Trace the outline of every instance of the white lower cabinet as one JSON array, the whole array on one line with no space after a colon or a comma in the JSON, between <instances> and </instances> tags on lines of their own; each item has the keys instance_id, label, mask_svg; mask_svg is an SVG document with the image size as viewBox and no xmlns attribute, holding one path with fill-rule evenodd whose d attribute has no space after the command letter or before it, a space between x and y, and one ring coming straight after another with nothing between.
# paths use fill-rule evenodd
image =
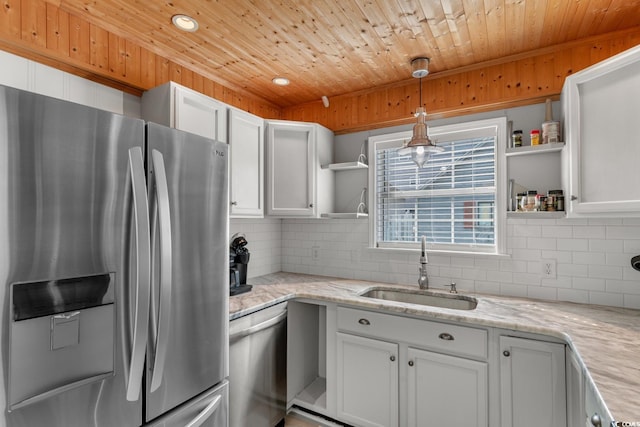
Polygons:
<instances>
[{"instance_id":1,"label":"white lower cabinet","mask_svg":"<svg viewBox=\"0 0 640 427\"><path fill-rule=\"evenodd\" d=\"M500 387L501 427L566 427L565 348L564 344L501 335L499 339L500 345Z\"/></svg>"},{"instance_id":2,"label":"white lower cabinet","mask_svg":"<svg viewBox=\"0 0 640 427\"><path fill-rule=\"evenodd\" d=\"M487 330L338 306L337 312L336 355L336 375L337 417L340 421L357 426L407 426L418 427L444 425L458 425L488 427L488 393ZM474 360L462 356L482 359Z\"/></svg>"},{"instance_id":3,"label":"white lower cabinet","mask_svg":"<svg viewBox=\"0 0 640 427\"><path fill-rule=\"evenodd\" d=\"M457 426L484 427L488 426L488 371L486 362L475 361L453 356L430 352L413 348L408 348L408 373L407 377L408 391L407 395L408 407L408 426L413 427L436 426Z\"/></svg>"},{"instance_id":4,"label":"white lower cabinet","mask_svg":"<svg viewBox=\"0 0 640 427\"><path fill-rule=\"evenodd\" d=\"M348 334L337 333L337 410L339 419L346 422L365 427L394 427L398 425L398 345L384 341L366 338Z\"/></svg>"}]
</instances>

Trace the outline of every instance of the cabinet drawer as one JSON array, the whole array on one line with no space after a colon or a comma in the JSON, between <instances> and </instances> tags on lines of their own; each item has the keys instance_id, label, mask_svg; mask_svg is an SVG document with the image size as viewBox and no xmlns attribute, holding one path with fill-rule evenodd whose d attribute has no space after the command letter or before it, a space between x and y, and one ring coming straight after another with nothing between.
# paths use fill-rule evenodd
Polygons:
<instances>
[{"instance_id":1,"label":"cabinet drawer","mask_svg":"<svg viewBox=\"0 0 640 427\"><path fill-rule=\"evenodd\" d=\"M486 359L488 351L488 335L486 330L398 316L344 307L337 307L337 326L339 330L377 338L416 345L429 349L467 356Z\"/></svg>"}]
</instances>

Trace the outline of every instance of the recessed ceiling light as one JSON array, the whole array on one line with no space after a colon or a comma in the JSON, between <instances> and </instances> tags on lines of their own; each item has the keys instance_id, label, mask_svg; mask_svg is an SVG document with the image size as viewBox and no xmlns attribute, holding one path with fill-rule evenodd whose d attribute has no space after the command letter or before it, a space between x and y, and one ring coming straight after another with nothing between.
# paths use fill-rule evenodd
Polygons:
<instances>
[{"instance_id":1,"label":"recessed ceiling light","mask_svg":"<svg viewBox=\"0 0 640 427\"><path fill-rule=\"evenodd\" d=\"M280 86L284 86L289 85L290 82L289 79L288 79L284 77L274 77L272 80L273 83Z\"/></svg>"},{"instance_id":2,"label":"recessed ceiling light","mask_svg":"<svg viewBox=\"0 0 640 427\"><path fill-rule=\"evenodd\" d=\"M191 32L195 32L199 26L197 21L191 17L183 14L173 15L172 20L173 24L178 28L184 31Z\"/></svg>"}]
</instances>

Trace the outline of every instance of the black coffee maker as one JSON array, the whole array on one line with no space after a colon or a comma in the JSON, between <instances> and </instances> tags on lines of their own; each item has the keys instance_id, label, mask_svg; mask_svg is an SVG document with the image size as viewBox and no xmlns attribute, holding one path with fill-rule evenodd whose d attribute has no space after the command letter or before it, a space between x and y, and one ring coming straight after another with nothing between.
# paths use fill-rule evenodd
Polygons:
<instances>
[{"instance_id":1,"label":"black coffee maker","mask_svg":"<svg viewBox=\"0 0 640 427\"><path fill-rule=\"evenodd\" d=\"M248 265L250 257L250 253L246 247L248 243L243 233L237 233L232 236L231 241L229 257L230 279L230 294L231 296L240 294L252 290L252 285L246 285Z\"/></svg>"}]
</instances>

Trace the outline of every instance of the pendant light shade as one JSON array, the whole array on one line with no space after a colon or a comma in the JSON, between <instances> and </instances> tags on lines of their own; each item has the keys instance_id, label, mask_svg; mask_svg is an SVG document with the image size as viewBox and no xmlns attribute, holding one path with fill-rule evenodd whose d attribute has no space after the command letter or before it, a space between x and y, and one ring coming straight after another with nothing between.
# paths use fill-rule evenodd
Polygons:
<instances>
[{"instance_id":1,"label":"pendant light shade","mask_svg":"<svg viewBox=\"0 0 640 427\"><path fill-rule=\"evenodd\" d=\"M412 75L420 80L420 105L417 109L415 114L417 121L413 128L413 134L411 139L405 146L398 150L398 155L411 155L412 159L420 169L428 160L432 153L438 153L444 151L444 149L433 144L428 136L426 121L426 111L422 103L422 78L428 74L428 70L429 58L415 58L412 62Z\"/></svg>"}]
</instances>

